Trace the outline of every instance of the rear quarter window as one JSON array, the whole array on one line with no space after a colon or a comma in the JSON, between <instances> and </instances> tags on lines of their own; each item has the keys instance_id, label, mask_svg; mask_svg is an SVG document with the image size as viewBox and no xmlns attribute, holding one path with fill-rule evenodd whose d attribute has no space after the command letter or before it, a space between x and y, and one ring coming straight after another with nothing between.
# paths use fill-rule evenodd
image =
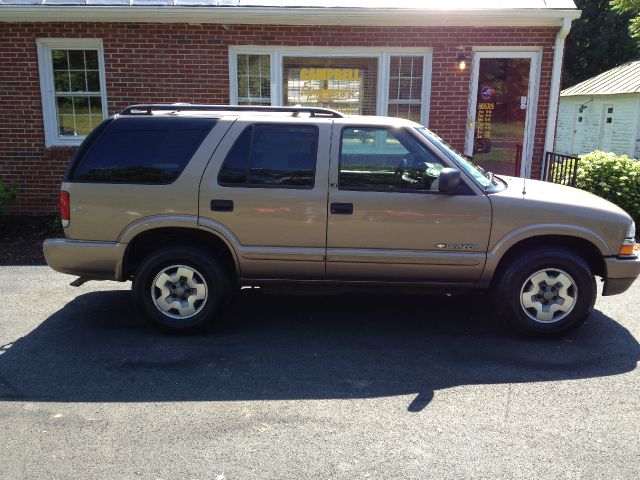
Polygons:
<instances>
[{"instance_id":1,"label":"rear quarter window","mask_svg":"<svg viewBox=\"0 0 640 480\"><path fill-rule=\"evenodd\" d=\"M125 118L114 120L95 140L88 148L71 175L71 180L78 182L115 183L167 184L172 182L178 177L206 136L217 122L213 119L152 117Z\"/></svg>"}]
</instances>

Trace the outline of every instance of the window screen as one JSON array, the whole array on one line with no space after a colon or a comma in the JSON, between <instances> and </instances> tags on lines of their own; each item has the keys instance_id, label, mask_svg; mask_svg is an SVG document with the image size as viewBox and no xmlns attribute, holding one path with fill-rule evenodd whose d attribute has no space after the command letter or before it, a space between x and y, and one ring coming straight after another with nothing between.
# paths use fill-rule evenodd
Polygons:
<instances>
[{"instance_id":1,"label":"window screen","mask_svg":"<svg viewBox=\"0 0 640 480\"><path fill-rule=\"evenodd\" d=\"M339 182L339 189L369 190L438 191L438 179L443 166L437 156L405 130L396 130L367 127L343 129L341 141Z\"/></svg>"},{"instance_id":2,"label":"window screen","mask_svg":"<svg viewBox=\"0 0 640 480\"><path fill-rule=\"evenodd\" d=\"M237 140L226 158L219 174L219 183L223 185L236 186L270 186L312 188L314 184L315 167L317 155L318 135L318 127L306 125L258 124L247 127Z\"/></svg>"},{"instance_id":3,"label":"window screen","mask_svg":"<svg viewBox=\"0 0 640 480\"><path fill-rule=\"evenodd\" d=\"M377 79L378 75L378 58L340 57L283 57L283 97L285 105L315 106L329 108L348 114L375 115L376 111Z\"/></svg>"},{"instance_id":4,"label":"window screen","mask_svg":"<svg viewBox=\"0 0 640 480\"><path fill-rule=\"evenodd\" d=\"M97 139L89 148L77 169L73 179L77 181L99 182L164 184L171 182L177 178L215 123L214 119L150 117L145 118L120 118L114 121Z\"/></svg>"}]
</instances>

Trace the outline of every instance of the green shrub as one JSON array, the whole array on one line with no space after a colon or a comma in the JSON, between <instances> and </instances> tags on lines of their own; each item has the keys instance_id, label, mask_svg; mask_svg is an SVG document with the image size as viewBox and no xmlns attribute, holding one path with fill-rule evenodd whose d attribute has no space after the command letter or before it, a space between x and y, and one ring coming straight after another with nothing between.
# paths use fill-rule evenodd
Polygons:
<instances>
[{"instance_id":1,"label":"green shrub","mask_svg":"<svg viewBox=\"0 0 640 480\"><path fill-rule=\"evenodd\" d=\"M6 209L8 205L14 203L17 199L18 193L18 189L17 182L7 183L1 180L0 181L0 215L4 215L6 213Z\"/></svg>"},{"instance_id":2,"label":"green shrub","mask_svg":"<svg viewBox=\"0 0 640 480\"><path fill-rule=\"evenodd\" d=\"M52 220L49 226L49 234L55 236L65 235L64 234L64 230L59 216L55 216Z\"/></svg>"},{"instance_id":3,"label":"green shrub","mask_svg":"<svg viewBox=\"0 0 640 480\"><path fill-rule=\"evenodd\" d=\"M576 187L591 192L614 203L622 208L634 218L636 224L640 224L640 161L629 158L625 155L619 156L613 153L607 153L599 151L595 151L581 157L578 166Z\"/></svg>"}]
</instances>

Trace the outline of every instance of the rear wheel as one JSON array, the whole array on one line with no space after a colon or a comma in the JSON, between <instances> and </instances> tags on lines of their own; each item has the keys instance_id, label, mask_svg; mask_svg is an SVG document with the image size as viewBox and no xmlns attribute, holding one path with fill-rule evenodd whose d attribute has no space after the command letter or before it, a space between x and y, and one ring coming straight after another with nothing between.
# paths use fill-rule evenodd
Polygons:
<instances>
[{"instance_id":1,"label":"rear wheel","mask_svg":"<svg viewBox=\"0 0 640 480\"><path fill-rule=\"evenodd\" d=\"M556 249L552 250L537 250L523 254L500 271L492 286L492 295L495 308L504 322L519 333L547 337L564 334L582 325L593 309L597 292L594 276L587 264L582 258L567 250Z\"/></svg>"},{"instance_id":2,"label":"rear wheel","mask_svg":"<svg viewBox=\"0 0 640 480\"><path fill-rule=\"evenodd\" d=\"M135 305L145 318L163 329L175 332L183 332L199 330L219 319L221 311L229 299L230 283L228 276L216 258L197 246L187 246L160 249L142 261L134 277L132 290Z\"/></svg>"}]
</instances>

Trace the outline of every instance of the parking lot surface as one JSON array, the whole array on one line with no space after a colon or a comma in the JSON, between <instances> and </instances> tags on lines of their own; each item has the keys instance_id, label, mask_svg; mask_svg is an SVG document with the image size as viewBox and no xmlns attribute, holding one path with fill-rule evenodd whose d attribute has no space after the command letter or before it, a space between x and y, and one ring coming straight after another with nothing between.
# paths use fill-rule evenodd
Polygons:
<instances>
[{"instance_id":1,"label":"parking lot surface","mask_svg":"<svg viewBox=\"0 0 640 480\"><path fill-rule=\"evenodd\" d=\"M494 320L485 296L458 296L383 295L355 293L329 296L271 295L255 290L242 290L228 314L233 323L222 332L195 336L166 336L139 320L130 302L129 284L90 282L77 289L67 285L72 278L41 267L1 267L0 334L0 479L318 479L499 478L640 479L640 376L636 365L640 357L640 281L625 295L598 299L593 315L581 329L567 337L549 341L510 337Z\"/></svg>"}]
</instances>

